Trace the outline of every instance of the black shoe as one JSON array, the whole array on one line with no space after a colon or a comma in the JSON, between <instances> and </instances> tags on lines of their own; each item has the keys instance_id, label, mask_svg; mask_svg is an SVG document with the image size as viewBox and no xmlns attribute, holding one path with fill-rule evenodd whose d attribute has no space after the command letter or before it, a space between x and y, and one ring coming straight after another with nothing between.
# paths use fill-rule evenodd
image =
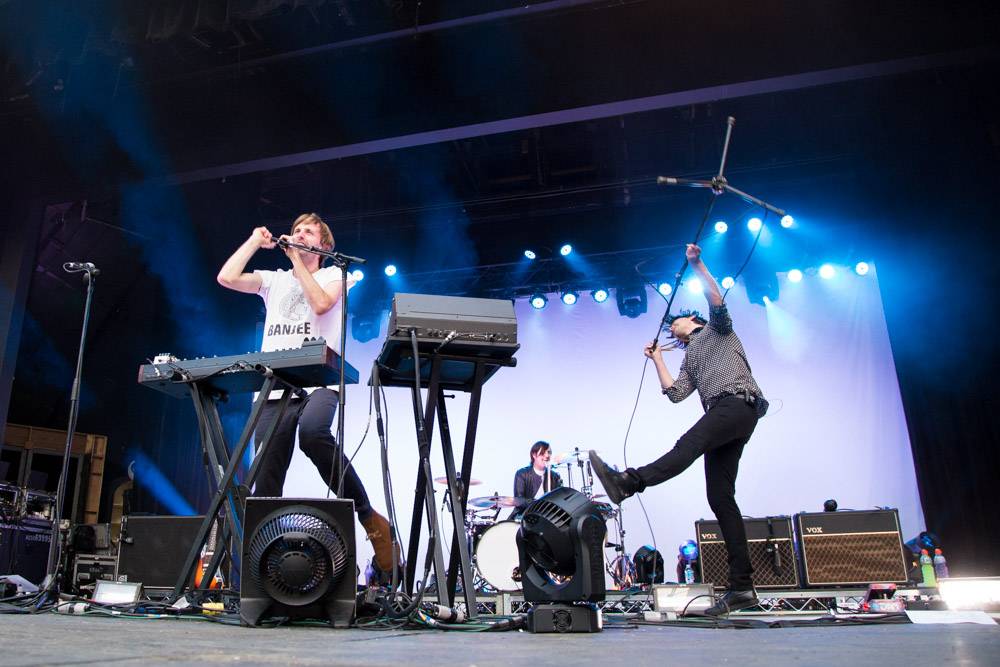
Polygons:
<instances>
[{"instance_id":1,"label":"black shoe","mask_svg":"<svg viewBox=\"0 0 1000 667\"><path fill-rule=\"evenodd\" d=\"M719 616L728 614L733 611L744 609L758 605L759 602L754 590L749 590L735 591L729 590L719 598L713 606L705 610L704 614L708 616Z\"/></svg>"},{"instance_id":2,"label":"black shoe","mask_svg":"<svg viewBox=\"0 0 1000 667\"><path fill-rule=\"evenodd\" d=\"M625 499L635 494L638 490L638 484L626 473L618 472L610 468L597 454L594 450L589 450L589 458L593 471L599 478L610 500L615 504L619 504Z\"/></svg>"}]
</instances>

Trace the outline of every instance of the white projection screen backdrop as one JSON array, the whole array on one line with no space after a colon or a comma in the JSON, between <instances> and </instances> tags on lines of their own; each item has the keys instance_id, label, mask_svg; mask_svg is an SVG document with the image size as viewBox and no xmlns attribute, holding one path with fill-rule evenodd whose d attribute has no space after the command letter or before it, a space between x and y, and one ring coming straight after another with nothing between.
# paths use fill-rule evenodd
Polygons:
<instances>
[{"instance_id":1,"label":"white projection screen backdrop","mask_svg":"<svg viewBox=\"0 0 1000 667\"><path fill-rule=\"evenodd\" d=\"M745 346L755 376L771 403L771 411L759 424L742 457L736 496L744 515L758 517L822 510L824 499L835 498L842 509L898 508L906 540L924 528L907 430L874 268L864 277L844 271L830 281L811 275L795 285L779 275L780 299L767 306L751 304L739 283L726 298L735 327ZM472 476L482 481L469 495L511 494L515 469L529 464L529 446L539 439L550 442L555 453L596 448L610 464L643 465L665 452L703 414L696 395L677 405L662 395L651 362L639 393L644 361L642 346L652 338L666 302L650 288L648 313L632 320L619 315L613 297L600 305L584 293L575 307L565 306L552 294L547 307L536 311L523 299L515 303L521 347L515 368L501 369L484 387ZM679 543L694 536L694 521L713 517L705 498L703 465L700 460L679 476L642 494L652 533L635 498L623 505L628 553L654 541L666 558L668 580ZM408 538L417 470L417 451L409 389L388 388L390 464L402 541ZM376 510L384 511L378 442L373 423L354 462ZM283 492L290 497L325 497L325 484L303 453L296 451ZM346 416L347 450L353 453L365 432L370 407L365 382L349 389ZM460 393L447 403L456 458L461 456L469 396ZM385 334L385 320L379 338L368 343L348 342L348 359L366 378ZM696 307L707 313L703 296L682 288L673 309ZM445 475L436 429L432 463L435 476ZM371 556L371 548L359 530L359 563ZM670 352L667 366L676 373L683 352ZM440 509L444 487L436 486L436 506ZM625 437L634 405L635 414L626 445Z\"/></svg>"}]
</instances>

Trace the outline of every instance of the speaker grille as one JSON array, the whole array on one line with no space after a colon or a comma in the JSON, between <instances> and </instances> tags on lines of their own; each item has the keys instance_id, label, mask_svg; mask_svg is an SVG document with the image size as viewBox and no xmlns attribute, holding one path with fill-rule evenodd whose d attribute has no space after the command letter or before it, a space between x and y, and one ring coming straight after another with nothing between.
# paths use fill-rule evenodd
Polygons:
<instances>
[{"instance_id":1,"label":"speaker grille","mask_svg":"<svg viewBox=\"0 0 1000 667\"><path fill-rule=\"evenodd\" d=\"M823 585L886 582L903 582L907 580L906 570L902 558L899 534L894 532L821 535L802 535L803 558L808 585Z\"/></svg>"},{"instance_id":2,"label":"speaker grille","mask_svg":"<svg viewBox=\"0 0 1000 667\"><path fill-rule=\"evenodd\" d=\"M776 567L773 554L768 552L767 541L749 540L748 545L751 562L754 569L753 580L755 588L793 588L798 585L797 568L791 540L786 538L772 540L771 545L779 555L780 567ZM700 549L700 558L703 582L712 584L717 588L724 588L728 583L728 553L724 542L702 542Z\"/></svg>"}]
</instances>

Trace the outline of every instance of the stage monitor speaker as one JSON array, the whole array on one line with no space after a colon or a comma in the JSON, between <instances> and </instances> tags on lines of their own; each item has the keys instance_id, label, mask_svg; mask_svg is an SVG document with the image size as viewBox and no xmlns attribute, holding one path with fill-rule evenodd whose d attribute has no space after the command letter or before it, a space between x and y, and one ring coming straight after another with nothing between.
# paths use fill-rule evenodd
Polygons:
<instances>
[{"instance_id":1,"label":"stage monitor speaker","mask_svg":"<svg viewBox=\"0 0 1000 667\"><path fill-rule=\"evenodd\" d=\"M902 583L907 581L907 566L903 556L903 547L897 510L888 510L800 513L795 516L795 524L800 546L805 585L813 586L865 585L882 582Z\"/></svg>"},{"instance_id":2,"label":"stage monitor speaker","mask_svg":"<svg viewBox=\"0 0 1000 667\"><path fill-rule=\"evenodd\" d=\"M745 518L744 521L751 563L754 569L753 578L754 586L759 589L773 589L796 588L799 584L798 565L794 549L791 517L786 516L759 518ZM701 520L696 522L695 527L698 543L702 582L718 588L726 588L729 579L728 553L717 521Z\"/></svg>"},{"instance_id":3,"label":"stage monitor speaker","mask_svg":"<svg viewBox=\"0 0 1000 667\"><path fill-rule=\"evenodd\" d=\"M41 584L46 575L49 547L51 540L52 523L48 521L29 519L23 519L19 521L0 524L0 575L13 574L19 575L34 584Z\"/></svg>"},{"instance_id":4,"label":"stage monitor speaker","mask_svg":"<svg viewBox=\"0 0 1000 667\"><path fill-rule=\"evenodd\" d=\"M247 498L245 511L240 584L240 615L243 625L258 625L262 619L271 616L299 619L327 619L334 627L346 627L352 622L355 609L357 574L353 501L332 499Z\"/></svg>"},{"instance_id":5,"label":"stage monitor speaker","mask_svg":"<svg viewBox=\"0 0 1000 667\"><path fill-rule=\"evenodd\" d=\"M188 516L151 516L129 515L125 520L120 542L116 572L116 581L141 583L145 589L173 589L177 581L204 517L200 515Z\"/></svg>"}]
</instances>

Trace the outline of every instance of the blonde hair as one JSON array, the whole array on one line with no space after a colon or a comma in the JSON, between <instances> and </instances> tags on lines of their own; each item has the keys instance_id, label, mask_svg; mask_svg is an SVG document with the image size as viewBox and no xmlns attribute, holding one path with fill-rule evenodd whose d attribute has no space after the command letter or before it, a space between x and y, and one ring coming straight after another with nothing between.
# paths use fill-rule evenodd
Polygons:
<instances>
[{"instance_id":1,"label":"blonde hair","mask_svg":"<svg viewBox=\"0 0 1000 667\"><path fill-rule=\"evenodd\" d=\"M291 227L292 235L300 224L316 224L320 229L320 240L323 245L327 245L332 249L335 245L335 241L329 226L323 221L319 215L314 213L305 213L298 216L293 223Z\"/></svg>"}]
</instances>

